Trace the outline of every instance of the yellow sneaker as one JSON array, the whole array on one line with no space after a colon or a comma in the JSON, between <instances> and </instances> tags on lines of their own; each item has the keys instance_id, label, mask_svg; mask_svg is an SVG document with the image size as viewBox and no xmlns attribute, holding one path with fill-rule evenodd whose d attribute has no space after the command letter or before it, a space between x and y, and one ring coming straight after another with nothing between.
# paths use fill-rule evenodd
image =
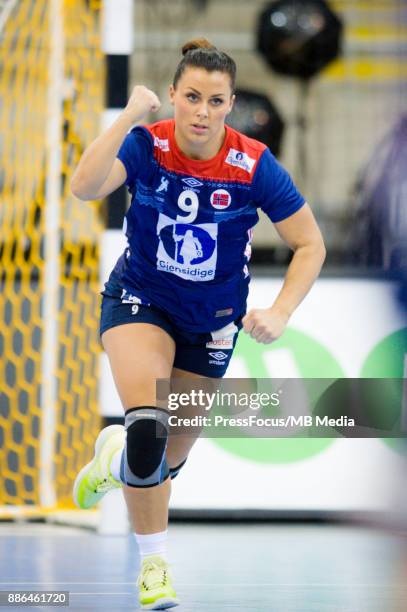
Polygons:
<instances>
[{"instance_id":1,"label":"yellow sneaker","mask_svg":"<svg viewBox=\"0 0 407 612\"><path fill-rule=\"evenodd\" d=\"M103 429L98 436L95 445L95 455L91 462L82 468L75 480L73 491L73 498L76 505L82 509L88 509L95 505L109 490L122 487L122 483L114 479L110 472L110 465L112 458L116 451L123 447L125 442L125 430L123 426L119 425L112 425Z\"/></svg>"},{"instance_id":2,"label":"yellow sneaker","mask_svg":"<svg viewBox=\"0 0 407 612\"><path fill-rule=\"evenodd\" d=\"M163 558L157 555L152 555L144 558L142 564L140 574L137 581L137 585L139 588L139 601L142 609L151 610L161 610L177 606L179 602L171 582L168 564Z\"/></svg>"}]
</instances>

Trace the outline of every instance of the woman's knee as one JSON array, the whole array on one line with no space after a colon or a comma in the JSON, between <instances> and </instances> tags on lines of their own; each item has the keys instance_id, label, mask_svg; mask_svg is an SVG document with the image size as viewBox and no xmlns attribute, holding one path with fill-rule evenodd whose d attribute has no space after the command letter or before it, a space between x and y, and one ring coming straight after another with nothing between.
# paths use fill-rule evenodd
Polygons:
<instances>
[{"instance_id":1,"label":"woman's knee","mask_svg":"<svg viewBox=\"0 0 407 612\"><path fill-rule=\"evenodd\" d=\"M168 415L166 411L151 407L126 410L125 425L127 433L125 446L124 479L127 485L135 487L156 486L162 483L169 475L169 470L166 460L166 447L169 429L168 424Z\"/></svg>"}]
</instances>

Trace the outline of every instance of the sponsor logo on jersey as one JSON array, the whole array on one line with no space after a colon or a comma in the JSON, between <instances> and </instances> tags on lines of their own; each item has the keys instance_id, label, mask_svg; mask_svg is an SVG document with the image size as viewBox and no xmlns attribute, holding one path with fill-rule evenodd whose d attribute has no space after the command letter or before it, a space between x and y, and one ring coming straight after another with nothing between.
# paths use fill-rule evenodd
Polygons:
<instances>
[{"instance_id":1,"label":"sponsor logo on jersey","mask_svg":"<svg viewBox=\"0 0 407 612\"><path fill-rule=\"evenodd\" d=\"M218 227L216 223L210 223L193 225L178 222L160 212L157 227L157 234L160 238L157 253L157 270L172 273L182 278L193 281L205 281L212 280L215 276L217 257L217 237Z\"/></svg>"},{"instance_id":2,"label":"sponsor logo on jersey","mask_svg":"<svg viewBox=\"0 0 407 612\"><path fill-rule=\"evenodd\" d=\"M159 148L160 149L164 152L166 152L170 151L168 139L160 139L159 137L155 136L154 139L154 146Z\"/></svg>"},{"instance_id":3,"label":"sponsor logo on jersey","mask_svg":"<svg viewBox=\"0 0 407 612\"><path fill-rule=\"evenodd\" d=\"M250 174L256 161L255 159L251 158L245 153L232 148L230 148L226 159L226 163L231 165L236 166L241 168Z\"/></svg>"},{"instance_id":4,"label":"sponsor logo on jersey","mask_svg":"<svg viewBox=\"0 0 407 612\"><path fill-rule=\"evenodd\" d=\"M218 189L211 193L210 200L213 207L219 210L224 209L230 206L231 202L231 196L229 192L223 189Z\"/></svg>"},{"instance_id":5,"label":"sponsor logo on jersey","mask_svg":"<svg viewBox=\"0 0 407 612\"><path fill-rule=\"evenodd\" d=\"M182 182L192 188L194 187L198 187L203 186L203 183L192 177L190 177L182 179Z\"/></svg>"},{"instance_id":6,"label":"sponsor logo on jersey","mask_svg":"<svg viewBox=\"0 0 407 612\"><path fill-rule=\"evenodd\" d=\"M161 182L159 186L156 190L157 193L162 192L167 192L169 184L169 180L165 177L163 175L161 178Z\"/></svg>"}]
</instances>

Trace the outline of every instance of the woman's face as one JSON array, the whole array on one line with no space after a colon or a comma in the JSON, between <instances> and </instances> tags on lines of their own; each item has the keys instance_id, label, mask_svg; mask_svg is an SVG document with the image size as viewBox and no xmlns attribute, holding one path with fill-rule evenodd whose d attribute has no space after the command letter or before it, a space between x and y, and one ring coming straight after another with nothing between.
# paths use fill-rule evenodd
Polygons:
<instances>
[{"instance_id":1,"label":"woman's face","mask_svg":"<svg viewBox=\"0 0 407 612\"><path fill-rule=\"evenodd\" d=\"M170 85L170 98L174 108L174 114L177 132L192 148L206 147L213 140L217 140L223 132L225 119L232 109L234 99L232 95L230 78L227 73L216 71L210 72L202 68L187 67L178 82L176 88Z\"/></svg>"}]
</instances>

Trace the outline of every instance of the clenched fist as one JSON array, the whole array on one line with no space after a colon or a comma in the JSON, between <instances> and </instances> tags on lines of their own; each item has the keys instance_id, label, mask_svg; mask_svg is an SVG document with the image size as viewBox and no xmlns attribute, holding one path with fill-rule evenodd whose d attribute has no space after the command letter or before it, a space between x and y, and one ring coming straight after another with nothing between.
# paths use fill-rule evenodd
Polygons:
<instances>
[{"instance_id":1,"label":"clenched fist","mask_svg":"<svg viewBox=\"0 0 407 612\"><path fill-rule=\"evenodd\" d=\"M152 91L142 85L136 85L133 90L126 106L123 112L130 117L132 124L142 120L149 112L156 112L161 108L161 103L157 95Z\"/></svg>"},{"instance_id":2,"label":"clenched fist","mask_svg":"<svg viewBox=\"0 0 407 612\"><path fill-rule=\"evenodd\" d=\"M247 333L259 343L269 344L278 338L284 331L289 317L280 311L272 308L260 309L252 309L242 318L243 330Z\"/></svg>"}]
</instances>

